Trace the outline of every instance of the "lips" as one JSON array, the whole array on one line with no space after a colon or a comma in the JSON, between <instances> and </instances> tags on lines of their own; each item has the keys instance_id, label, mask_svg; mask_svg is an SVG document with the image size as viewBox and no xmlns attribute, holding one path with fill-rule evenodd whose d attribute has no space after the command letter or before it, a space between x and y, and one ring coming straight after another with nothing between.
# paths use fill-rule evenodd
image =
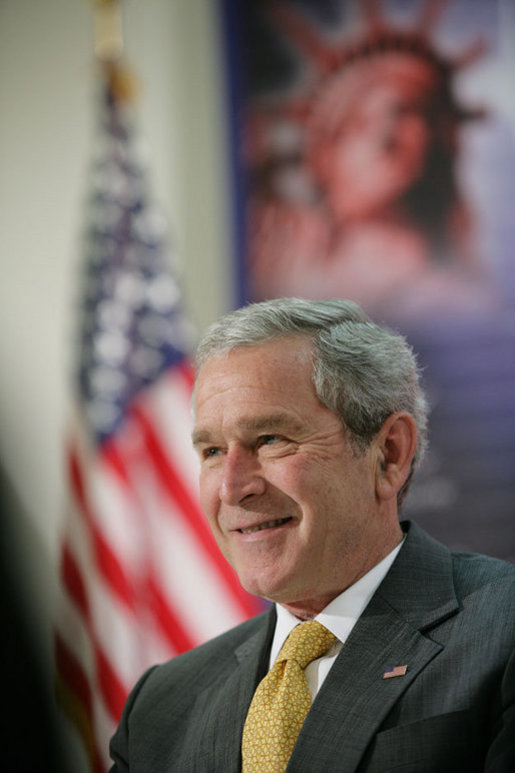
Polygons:
<instances>
[{"instance_id":1,"label":"lips","mask_svg":"<svg viewBox=\"0 0 515 773\"><path fill-rule=\"evenodd\" d=\"M283 518L272 520L258 524L254 526L246 528L237 529L240 533L245 534L249 534L257 532L263 530L271 528L275 528L284 524L288 522L293 519L291 517Z\"/></svg>"}]
</instances>

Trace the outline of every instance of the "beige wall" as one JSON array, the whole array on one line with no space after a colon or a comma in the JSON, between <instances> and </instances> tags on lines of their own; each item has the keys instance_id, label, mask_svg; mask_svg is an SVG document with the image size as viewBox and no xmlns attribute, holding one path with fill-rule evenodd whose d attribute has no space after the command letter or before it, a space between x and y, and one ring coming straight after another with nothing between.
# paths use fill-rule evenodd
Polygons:
<instances>
[{"instance_id":1,"label":"beige wall","mask_svg":"<svg viewBox=\"0 0 515 773\"><path fill-rule=\"evenodd\" d=\"M94 141L94 81L91 5L90 0L0 0L0 247L1 251L0 312L0 465L14 561L33 601L29 609L43 632L42 650L49 661L51 620L60 525L66 497L62 465L62 445L69 408L69 384L79 239L87 181L87 168ZM220 93L219 53L213 1L201 0L126 0L124 17L127 55L142 85L140 116L143 133L149 142L153 190L168 219L182 269L186 303L199 330L232 304L226 231L223 134Z\"/></svg>"}]
</instances>

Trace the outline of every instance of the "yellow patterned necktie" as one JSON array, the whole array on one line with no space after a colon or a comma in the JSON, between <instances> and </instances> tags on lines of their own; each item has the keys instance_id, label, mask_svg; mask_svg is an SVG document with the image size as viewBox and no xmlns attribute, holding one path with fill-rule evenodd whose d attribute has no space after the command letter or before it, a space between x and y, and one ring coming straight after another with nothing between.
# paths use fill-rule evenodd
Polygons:
<instances>
[{"instance_id":1,"label":"yellow patterned necktie","mask_svg":"<svg viewBox=\"0 0 515 773\"><path fill-rule=\"evenodd\" d=\"M335 636L317 621L308 621L295 627L286 640L274 665L257 687L245 721L242 741L243 773L282 773L286 768L294 746L311 704L311 698L304 670L309 663L325 654L336 640Z\"/></svg>"}]
</instances>

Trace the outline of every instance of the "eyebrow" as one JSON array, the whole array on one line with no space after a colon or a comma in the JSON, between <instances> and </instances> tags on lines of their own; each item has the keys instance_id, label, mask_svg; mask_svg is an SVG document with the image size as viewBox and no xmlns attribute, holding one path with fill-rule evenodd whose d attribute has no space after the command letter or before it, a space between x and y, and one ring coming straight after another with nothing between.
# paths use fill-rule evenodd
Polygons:
<instances>
[{"instance_id":1,"label":"eyebrow","mask_svg":"<svg viewBox=\"0 0 515 773\"><path fill-rule=\"evenodd\" d=\"M297 433L301 432L304 427L303 423L283 413L274 413L259 417L244 417L235 423L237 428L248 432L263 432L267 431L271 433L282 432L293 432ZM194 430L192 434L192 441L195 446L201 444L211 442L212 436L209 430L201 427Z\"/></svg>"}]
</instances>

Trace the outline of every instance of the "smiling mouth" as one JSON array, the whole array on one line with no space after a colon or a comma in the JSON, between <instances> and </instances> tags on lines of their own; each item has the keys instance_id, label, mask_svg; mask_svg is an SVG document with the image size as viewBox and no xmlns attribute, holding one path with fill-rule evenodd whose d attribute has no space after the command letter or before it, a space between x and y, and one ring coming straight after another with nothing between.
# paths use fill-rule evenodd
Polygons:
<instances>
[{"instance_id":1,"label":"smiling mouth","mask_svg":"<svg viewBox=\"0 0 515 773\"><path fill-rule=\"evenodd\" d=\"M287 517L285 518L277 519L262 523L258 525L248 528L238 529L239 532L243 534L249 534L263 530L280 526L292 520L292 517Z\"/></svg>"}]
</instances>

